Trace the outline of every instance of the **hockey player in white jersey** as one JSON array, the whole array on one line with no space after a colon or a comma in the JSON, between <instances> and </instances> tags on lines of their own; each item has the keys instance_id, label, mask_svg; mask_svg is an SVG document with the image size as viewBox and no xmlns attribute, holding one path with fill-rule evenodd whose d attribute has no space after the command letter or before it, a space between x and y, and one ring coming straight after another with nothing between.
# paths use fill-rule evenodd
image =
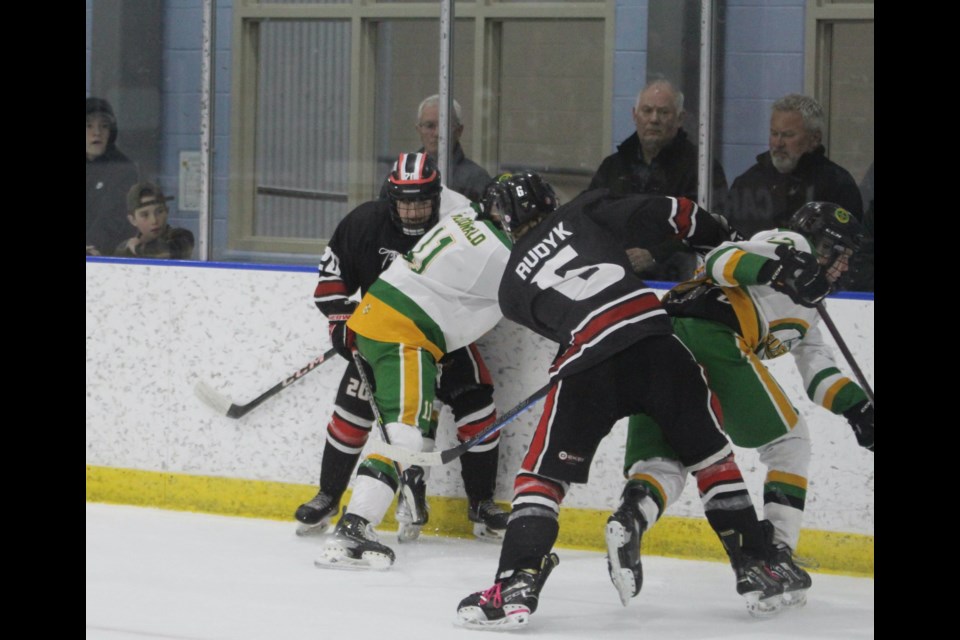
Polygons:
<instances>
[{"instance_id":1,"label":"hockey player in white jersey","mask_svg":"<svg viewBox=\"0 0 960 640\"><path fill-rule=\"evenodd\" d=\"M736 445L757 449L767 472L764 484L764 524L771 523L775 555L767 561L783 582L785 606L803 606L812 579L794 560L805 502L811 447L807 425L762 361L792 353L811 401L847 418L861 447L874 451L874 409L863 390L839 370L818 326L817 304L838 286L862 238L862 227L847 211L832 203L810 202L794 213L787 229L762 230L747 241L725 242L707 254L705 277L678 285L664 297L664 306L671 315L674 330L704 368L722 407L725 431ZM608 519L607 534L610 575L624 603L639 592L642 578L639 555L641 537L682 493L687 473L655 422L646 414L630 418L624 470L628 480L619 509Z\"/></svg>"},{"instance_id":2,"label":"hockey player in white jersey","mask_svg":"<svg viewBox=\"0 0 960 640\"><path fill-rule=\"evenodd\" d=\"M479 207L473 205L452 213L446 220L429 230L411 250L397 260L371 285L346 324L355 335L355 346L371 370L375 401L390 442L419 452L430 425L440 358L474 342L496 325L502 316L497 299L499 283L510 254L510 240L489 220L478 219ZM316 563L320 566L385 569L393 565L395 553L379 541L375 531L391 502L398 485L394 462L373 454L364 461L365 468L380 471L357 476L350 503ZM415 205L399 201L398 206Z\"/></svg>"},{"instance_id":3,"label":"hockey player in white jersey","mask_svg":"<svg viewBox=\"0 0 960 640\"><path fill-rule=\"evenodd\" d=\"M467 198L443 186L435 163L424 153L402 153L385 181L384 199L362 203L339 223L320 261L314 299L317 307L328 321L331 344L347 361L338 389L333 413L327 425L317 495L297 508L298 534L325 533L330 523L338 514L339 506L370 433L375 418L348 344L352 336L345 325L357 304L356 293L362 296L391 263L416 245L436 224L471 204ZM436 393L438 404L446 404L452 413L458 440L467 440L496 420L492 378L476 345L471 344L445 355ZM467 517L474 524L474 533L479 539L499 541L505 532L507 515L493 500L498 467L499 441L495 436L462 457L461 473L468 501ZM404 482L410 487L416 509L410 509L404 499L397 504L398 540L414 540L429 517L429 505L425 495L427 470L412 466L405 470ZM380 475L379 467L364 462L357 475ZM432 430L436 429L438 412L435 407Z\"/></svg>"}]
</instances>

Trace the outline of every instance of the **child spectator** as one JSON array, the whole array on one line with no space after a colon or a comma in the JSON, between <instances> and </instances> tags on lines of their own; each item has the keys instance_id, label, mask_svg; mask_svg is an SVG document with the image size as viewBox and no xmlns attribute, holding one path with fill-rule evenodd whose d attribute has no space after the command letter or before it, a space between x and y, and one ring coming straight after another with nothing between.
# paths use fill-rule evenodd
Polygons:
<instances>
[{"instance_id":1,"label":"child spectator","mask_svg":"<svg viewBox=\"0 0 960 640\"><path fill-rule=\"evenodd\" d=\"M174 197L165 197L157 185L149 182L139 182L129 189L126 200L127 219L138 231L137 235L122 242L115 250L115 255L119 257L135 257L181 259L188 259L192 257L194 245L194 236L188 229L171 227L167 222L168 214L166 203Z\"/></svg>"},{"instance_id":2,"label":"child spectator","mask_svg":"<svg viewBox=\"0 0 960 640\"><path fill-rule=\"evenodd\" d=\"M136 165L117 147L118 127L116 117L110 104L105 100L90 96L86 100L86 255L111 255L110 251L128 234L124 218L124 198L129 188L138 181L138 171Z\"/></svg>"}]
</instances>

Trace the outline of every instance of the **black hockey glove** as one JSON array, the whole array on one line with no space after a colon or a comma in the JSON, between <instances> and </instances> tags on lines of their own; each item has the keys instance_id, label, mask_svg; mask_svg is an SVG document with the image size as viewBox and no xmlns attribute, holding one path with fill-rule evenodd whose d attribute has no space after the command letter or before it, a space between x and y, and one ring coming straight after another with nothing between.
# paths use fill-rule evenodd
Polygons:
<instances>
[{"instance_id":1,"label":"black hockey glove","mask_svg":"<svg viewBox=\"0 0 960 640\"><path fill-rule=\"evenodd\" d=\"M796 303L808 307L814 307L829 294L831 287L815 258L812 254L801 252L786 245L779 245L776 250L779 260L769 263L764 268L770 267L771 271L767 276L769 285L776 290L786 294Z\"/></svg>"},{"instance_id":2,"label":"black hockey glove","mask_svg":"<svg viewBox=\"0 0 960 640\"><path fill-rule=\"evenodd\" d=\"M329 321L329 334L331 345L336 351L340 355L351 362L353 361L352 350L355 340L355 333L347 327L347 321L350 316L334 316L339 319Z\"/></svg>"},{"instance_id":3,"label":"black hockey glove","mask_svg":"<svg viewBox=\"0 0 960 640\"><path fill-rule=\"evenodd\" d=\"M872 452L874 451L874 407L868 401L863 400L843 413L854 432L857 440L859 444Z\"/></svg>"}]
</instances>

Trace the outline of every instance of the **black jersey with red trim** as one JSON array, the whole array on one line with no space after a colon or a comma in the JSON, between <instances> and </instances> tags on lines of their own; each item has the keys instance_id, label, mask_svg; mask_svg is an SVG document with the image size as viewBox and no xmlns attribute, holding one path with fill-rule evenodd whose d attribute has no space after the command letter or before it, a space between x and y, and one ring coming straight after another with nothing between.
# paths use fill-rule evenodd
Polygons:
<instances>
[{"instance_id":1,"label":"black jersey with red trim","mask_svg":"<svg viewBox=\"0 0 960 640\"><path fill-rule=\"evenodd\" d=\"M613 196L605 189L587 191L552 213L516 242L499 288L499 300L504 316L562 345L550 369L550 377L564 377L588 368L645 337L672 334L670 321L655 292L632 271L625 250L631 247L648 248L672 237L697 246L710 242L718 244L728 238L721 227L708 213L686 198L639 194Z\"/></svg>"},{"instance_id":2,"label":"black jersey with red trim","mask_svg":"<svg viewBox=\"0 0 960 640\"><path fill-rule=\"evenodd\" d=\"M713 215L687 198L642 194L637 194L618 197L596 193L586 200L591 210L601 210L604 217L625 217L629 219L623 224L630 234L624 241L625 248L633 247L654 250L655 256L657 247L672 242L680 242L693 249L705 253L723 242L732 240L731 231L715 219ZM586 197L595 192L586 192Z\"/></svg>"},{"instance_id":3,"label":"black jersey with red trim","mask_svg":"<svg viewBox=\"0 0 960 640\"><path fill-rule=\"evenodd\" d=\"M396 258L411 249L421 237L404 234L391 219L389 201L377 200L364 203L355 208L338 224L320 261L318 269L319 280L314 293L314 300L319 310L327 317L351 313L356 304L350 297L359 290L361 296Z\"/></svg>"}]
</instances>

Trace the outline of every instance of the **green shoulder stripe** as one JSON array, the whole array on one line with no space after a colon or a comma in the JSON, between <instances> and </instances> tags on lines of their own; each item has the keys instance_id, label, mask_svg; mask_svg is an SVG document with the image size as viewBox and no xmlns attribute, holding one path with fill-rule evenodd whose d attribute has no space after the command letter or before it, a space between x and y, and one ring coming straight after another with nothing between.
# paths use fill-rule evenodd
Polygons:
<instances>
[{"instance_id":1,"label":"green shoulder stripe","mask_svg":"<svg viewBox=\"0 0 960 640\"><path fill-rule=\"evenodd\" d=\"M508 236L494 224L489 220L480 220L487 228L493 232L495 236L499 239L508 250L512 248L512 242Z\"/></svg>"}]
</instances>

